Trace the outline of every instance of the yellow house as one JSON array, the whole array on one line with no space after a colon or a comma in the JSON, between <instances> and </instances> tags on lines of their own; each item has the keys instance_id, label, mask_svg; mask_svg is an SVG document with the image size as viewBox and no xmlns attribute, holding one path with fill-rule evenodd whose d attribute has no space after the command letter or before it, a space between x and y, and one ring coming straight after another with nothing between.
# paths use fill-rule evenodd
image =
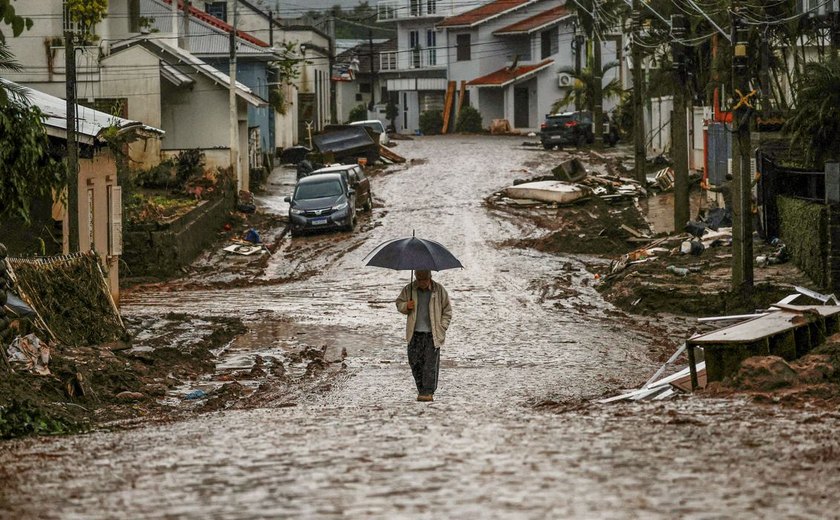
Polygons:
<instances>
[{"instance_id":1,"label":"yellow house","mask_svg":"<svg viewBox=\"0 0 840 520\"><path fill-rule=\"evenodd\" d=\"M77 139L79 150L78 200L78 213L79 247L81 251L93 250L98 253L107 269L108 284L115 301L119 302L119 258L122 253L122 196L117 174L117 158L105 140L106 135L124 137L123 141L133 141L136 145L123 147L129 155L143 150L147 146L136 146L137 140L156 141L162 137L163 131L136 121L124 119L85 107L77 105ZM30 104L40 109L44 116L44 126L51 139L66 142L67 134L66 100L31 89L17 86L24 91ZM63 253L69 253L69 228L65 203L60 196L53 206L53 219L62 222L63 232ZM159 145L153 142L148 145L159 150Z\"/></svg>"}]
</instances>

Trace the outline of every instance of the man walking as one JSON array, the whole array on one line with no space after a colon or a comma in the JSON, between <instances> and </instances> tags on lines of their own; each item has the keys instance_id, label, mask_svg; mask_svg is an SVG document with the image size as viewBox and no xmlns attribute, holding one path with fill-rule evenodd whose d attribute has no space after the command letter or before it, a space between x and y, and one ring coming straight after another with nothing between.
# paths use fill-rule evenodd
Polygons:
<instances>
[{"instance_id":1,"label":"man walking","mask_svg":"<svg viewBox=\"0 0 840 520\"><path fill-rule=\"evenodd\" d=\"M432 281L431 271L421 270L415 272L415 282L405 286L396 300L398 312L407 315L406 338L408 345L408 359L418 391L417 401L433 401L433 395L437 387L440 355L440 348L444 345L446 332L451 320L451 308L448 294L442 285Z\"/></svg>"}]
</instances>

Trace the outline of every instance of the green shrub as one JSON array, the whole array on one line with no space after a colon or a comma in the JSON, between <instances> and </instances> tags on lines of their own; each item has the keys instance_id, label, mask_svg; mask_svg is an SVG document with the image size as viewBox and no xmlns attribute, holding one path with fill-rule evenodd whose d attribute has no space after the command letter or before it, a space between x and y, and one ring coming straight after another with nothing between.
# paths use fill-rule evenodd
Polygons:
<instances>
[{"instance_id":1,"label":"green shrub","mask_svg":"<svg viewBox=\"0 0 840 520\"><path fill-rule=\"evenodd\" d=\"M421 133L425 135L436 135L441 132L443 124L443 116L441 111L437 110L430 111L427 111L420 114L419 123Z\"/></svg>"},{"instance_id":2,"label":"green shrub","mask_svg":"<svg viewBox=\"0 0 840 520\"><path fill-rule=\"evenodd\" d=\"M477 133L482 132L483 129L481 116L478 110L468 104L462 108L456 124L456 131L460 133Z\"/></svg>"},{"instance_id":3,"label":"green shrub","mask_svg":"<svg viewBox=\"0 0 840 520\"><path fill-rule=\"evenodd\" d=\"M137 172L134 181L137 186L144 188L150 188L154 189L163 188L168 188L174 184L175 174L174 176L175 164L171 159L167 159L156 166L142 171Z\"/></svg>"},{"instance_id":4,"label":"green shrub","mask_svg":"<svg viewBox=\"0 0 840 520\"><path fill-rule=\"evenodd\" d=\"M368 119L367 114L367 109L365 105L359 104L350 111L349 118L349 122L363 121Z\"/></svg>"},{"instance_id":5,"label":"green shrub","mask_svg":"<svg viewBox=\"0 0 840 520\"><path fill-rule=\"evenodd\" d=\"M789 250L792 262L798 267L817 285L822 288L827 288L829 281L828 274L829 270L828 217L826 205L780 196L777 198L779 217L781 224L781 238Z\"/></svg>"},{"instance_id":6,"label":"green shrub","mask_svg":"<svg viewBox=\"0 0 840 520\"><path fill-rule=\"evenodd\" d=\"M197 149L183 150L179 155L175 157L176 167L176 179L179 186L184 186L187 180L195 176L203 175L205 162L204 159L204 153Z\"/></svg>"}]
</instances>

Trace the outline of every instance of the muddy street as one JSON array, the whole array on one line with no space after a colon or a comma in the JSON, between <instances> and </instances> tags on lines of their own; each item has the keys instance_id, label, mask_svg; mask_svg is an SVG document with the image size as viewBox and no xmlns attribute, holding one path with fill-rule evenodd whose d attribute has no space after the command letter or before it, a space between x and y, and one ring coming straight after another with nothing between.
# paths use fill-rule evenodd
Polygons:
<instances>
[{"instance_id":1,"label":"muddy street","mask_svg":"<svg viewBox=\"0 0 840 520\"><path fill-rule=\"evenodd\" d=\"M267 394L256 407L207 413L189 420L67 437L24 439L0 444L0 516L14 518L259 518L263 517L508 518L837 517L835 492L840 484L840 412L688 397L666 402L598 406L588 400L642 382L660 366L648 353L658 324L625 315L600 299L582 257L563 257L501 246L507 240L540 235L537 227L486 207L483 199L518 178L548 173L564 154L522 147L522 137L452 136L402 141L396 151L412 160L371 177L375 205L371 215L361 218L355 232L285 238L253 283L214 285L212 277L190 280L189 289L176 284L129 291L122 302L124 314L145 318L176 312L239 317L249 329L218 355L219 367L248 368L258 359L284 359L303 348L327 349L336 369L305 388ZM406 360L405 321L392 304L409 273L363 267L364 256L383 240L412 234L440 241L458 256L466 269L434 273L452 299L453 319L441 357L440 383L433 403L418 403ZM272 181L266 201L279 212L291 187L284 173ZM683 337L663 338L676 346Z\"/></svg>"}]
</instances>

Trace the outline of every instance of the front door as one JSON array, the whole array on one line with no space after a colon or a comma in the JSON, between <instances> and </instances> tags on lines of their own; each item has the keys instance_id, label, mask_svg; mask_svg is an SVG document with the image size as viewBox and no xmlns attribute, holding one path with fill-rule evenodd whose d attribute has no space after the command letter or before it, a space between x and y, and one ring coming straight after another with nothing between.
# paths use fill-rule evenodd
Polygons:
<instances>
[{"instance_id":1,"label":"front door","mask_svg":"<svg viewBox=\"0 0 840 520\"><path fill-rule=\"evenodd\" d=\"M530 126L529 117L529 96L527 87L514 87L514 128L527 128Z\"/></svg>"}]
</instances>

